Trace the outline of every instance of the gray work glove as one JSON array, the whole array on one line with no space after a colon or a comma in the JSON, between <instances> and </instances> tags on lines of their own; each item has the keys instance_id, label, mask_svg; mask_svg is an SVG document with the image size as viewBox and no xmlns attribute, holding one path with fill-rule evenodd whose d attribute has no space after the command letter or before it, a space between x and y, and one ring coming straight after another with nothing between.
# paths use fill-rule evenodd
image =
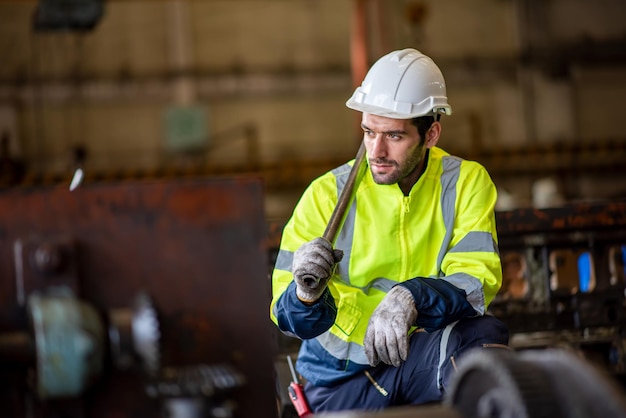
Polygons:
<instances>
[{"instance_id":1,"label":"gray work glove","mask_svg":"<svg viewBox=\"0 0 626 418\"><path fill-rule=\"evenodd\" d=\"M371 366L375 366L381 361L397 368L408 357L408 330L414 325L418 315L413 296L409 290L402 286L395 286L386 295L373 313L369 321L364 342L365 353Z\"/></svg>"},{"instance_id":2,"label":"gray work glove","mask_svg":"<svg viewBox=\"0 0 626 418\"><path fill-rule=\"evenodd\" d=\"M333 272L335 264L339 262L343 257L343 251L334 249L329 241L323 238L319 237L304 244L295 251L293 259L292 270L293 276L297 286L296 293L298 298L304 302L314 302L322 295Z\"/></svg>"}]
</instances>

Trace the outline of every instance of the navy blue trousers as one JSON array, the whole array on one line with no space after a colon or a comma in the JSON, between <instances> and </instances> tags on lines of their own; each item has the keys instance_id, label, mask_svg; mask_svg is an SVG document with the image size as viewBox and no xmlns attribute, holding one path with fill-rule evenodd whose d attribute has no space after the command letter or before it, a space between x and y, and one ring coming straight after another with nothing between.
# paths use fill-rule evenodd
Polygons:
<instances>
[{"instance_id":1,"label":"navy blue trousers","mask_svg":"<svg viewBox=\"0 0 626 418\"><path fill-rule=\"evenodd\" d=\"M315 413L327 411L352 410L377 410L392 406L425 404L442 400L447 386L452 377L459 358L468 350L479 347L488 347L492 345L508 345L508 330L502 322L491 316L464 319L431 333L417 332L411 335L408 359L398 368L381 363L377 366L330 387L318 387L306 382L304 389L310 406Z\"/></svg>"}]
</instances>

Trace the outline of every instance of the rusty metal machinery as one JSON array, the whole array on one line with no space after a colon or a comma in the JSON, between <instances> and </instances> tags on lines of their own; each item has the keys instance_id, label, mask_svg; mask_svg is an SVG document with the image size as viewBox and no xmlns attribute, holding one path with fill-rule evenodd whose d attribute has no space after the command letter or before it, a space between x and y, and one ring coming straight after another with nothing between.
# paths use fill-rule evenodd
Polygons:
<instances>
[{"instance_id":1,"label":"rusty metal machinery","mask_svg":"<svg viewBox=\"0 0 626 418\"><path fill-rule=\"evenodd\" d=\"M4 417L163 417L180 418L276 416L273 370L273 328L266 315L270 292L265 245L266 228L260 179L238 178L84 185L71 192L65 187L9 190L0 195L0 397Z\"/></svg>"},{"instance_id":2,"label":"rusty metal machinery","mask_svg":"<svg viewBox=\"0 0 626 418\"><path fill-rule=\"evenodd\" d=\"M624 266L626 258L626 200L608 202L578 203L551 209L521 209L497 213L497 224L504 277L503 288L490 308L491 312L507 324L511 333L511 346L518 350L551 347L559 347L575 351L609 372L622 383L626 383L626 271Z\"/></svg>"}]
</instances>

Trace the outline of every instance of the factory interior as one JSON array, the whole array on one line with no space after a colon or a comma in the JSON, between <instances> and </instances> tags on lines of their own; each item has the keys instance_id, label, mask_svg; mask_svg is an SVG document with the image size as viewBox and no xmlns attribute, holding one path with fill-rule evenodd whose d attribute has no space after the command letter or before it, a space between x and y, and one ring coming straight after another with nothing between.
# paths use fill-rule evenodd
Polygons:
<instances>
[{"instance_id":1,"label":"factory interior","mask_svg":"<svg viewBox=\"0 0 626 418\"><path fill-rule=\"evenodd\" d=\"M444 75L452 115L443 117L439 146L451 154L483 164L497 188L496 218L504 284L488 310L510 328L510 356L478 356L460 368L456 384L441 403L359 413L346 411L325 417L626 417L626 129L626 4L621 0L39 0L0 0L0 134L1 140L0 193L0 404L9 418L111 418L298 417L289 396L291 358L297 356L299 340L282 334L270 320L271 276L284 227L304 190L313 179L355 158L362 139L361 115L344 105L373 63L391 50L414 48L434 59Z\"/></svg>"}]
</instances>

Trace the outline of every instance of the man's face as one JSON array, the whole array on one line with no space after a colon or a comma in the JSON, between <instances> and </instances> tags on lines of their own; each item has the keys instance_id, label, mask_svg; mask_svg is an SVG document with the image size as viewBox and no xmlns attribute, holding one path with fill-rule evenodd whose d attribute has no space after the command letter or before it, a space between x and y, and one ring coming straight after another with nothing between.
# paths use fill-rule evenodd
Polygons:
<instances>
[{"instance_id":1,"label":"man's face","mask_svg":"<svg viewBox=\"0 0 626 418\"><path fill-rule=\"evenodd\" d=\"M410 187L414 184L420 174L416 170L425 153L426 147L420 137L416 126L409 120L395 119L364 113L361 126L364 132L364 142L366 147L369 164L374 180L378 184L388 185L398 183Z\"/></svg>"}]
</instances>

